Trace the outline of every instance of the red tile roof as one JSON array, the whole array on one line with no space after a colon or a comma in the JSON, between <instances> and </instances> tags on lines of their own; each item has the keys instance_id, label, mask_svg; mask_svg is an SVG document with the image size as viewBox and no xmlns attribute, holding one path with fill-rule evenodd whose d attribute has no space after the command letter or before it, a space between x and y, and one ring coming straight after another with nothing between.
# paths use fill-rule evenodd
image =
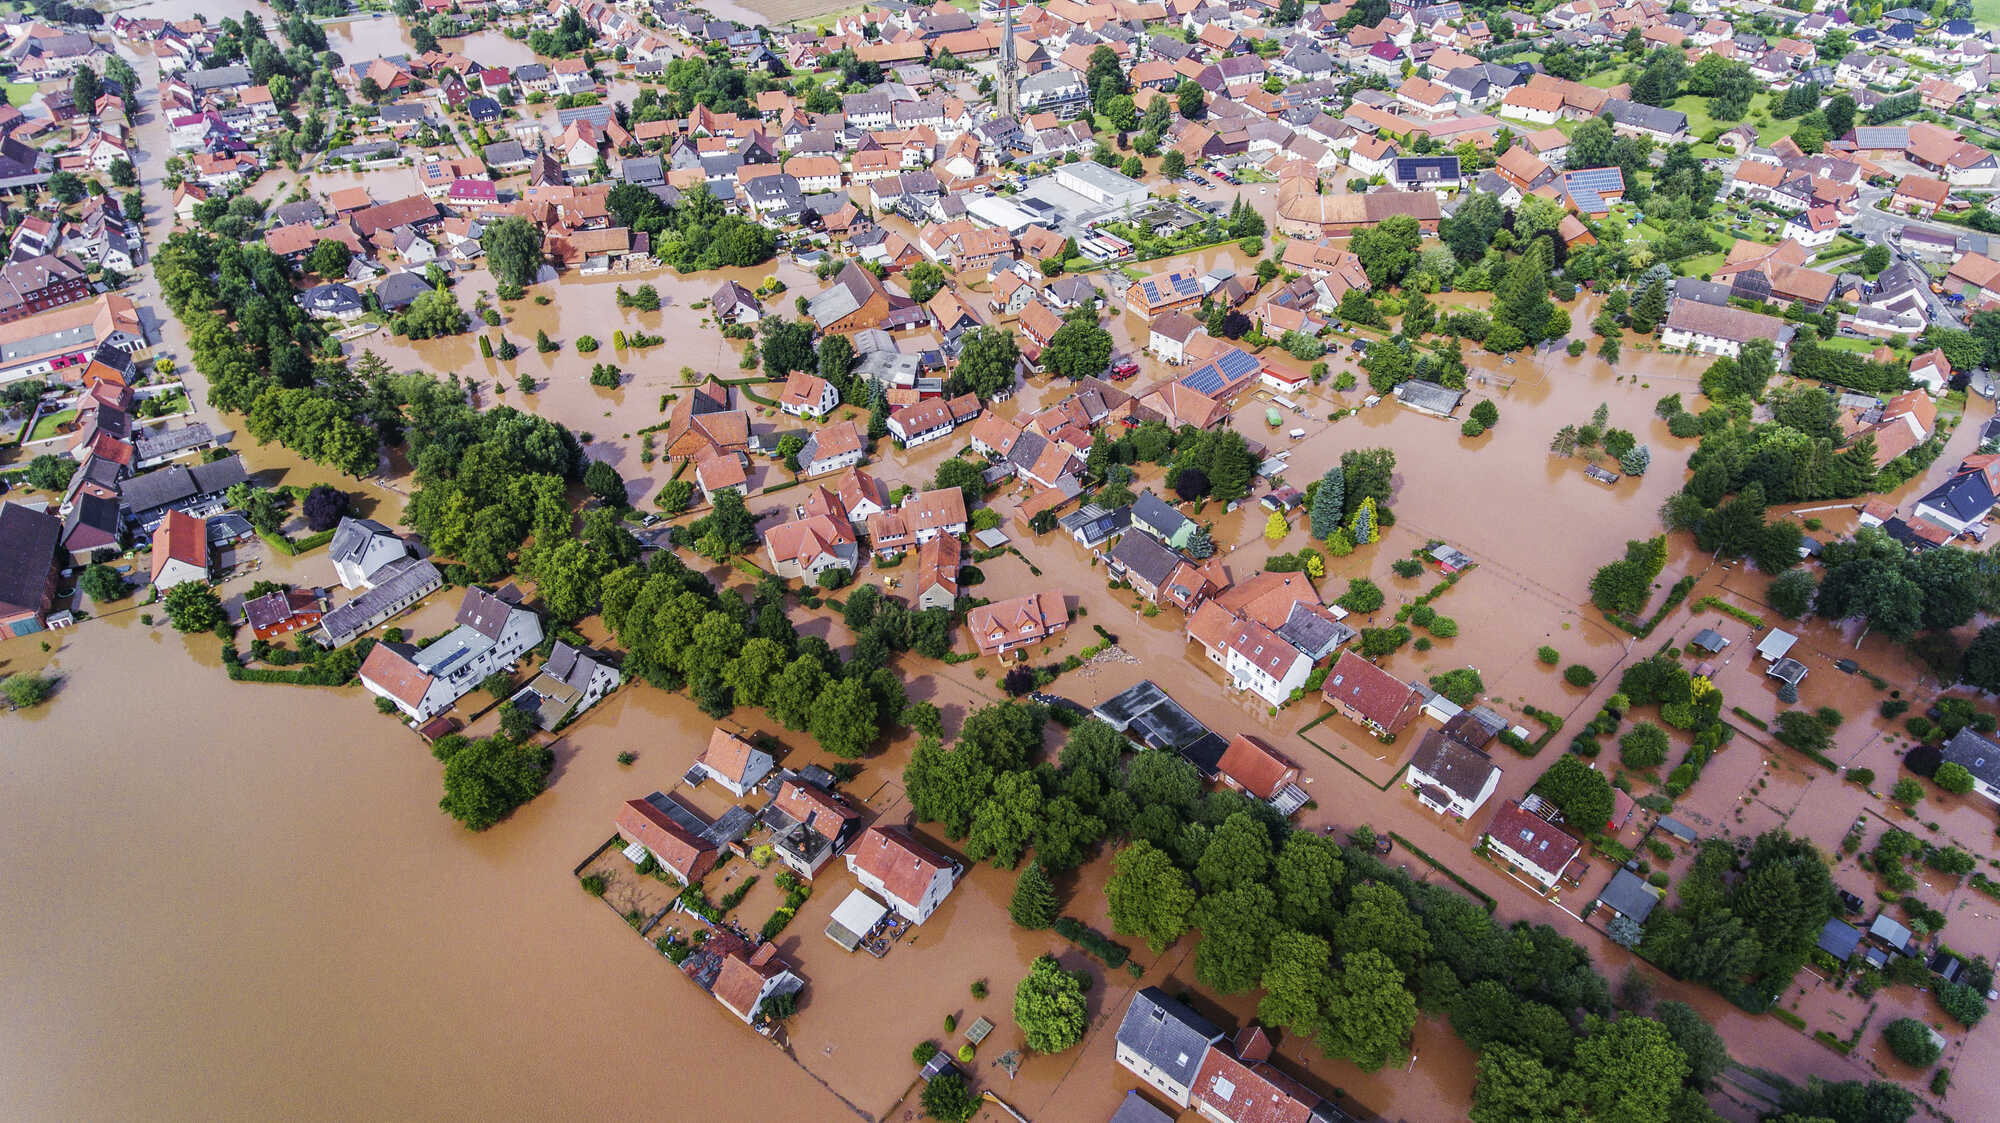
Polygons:
<instances>
[{"instance_id":1,"label":"red tile roof","mask_svg":"<svg viewBox=\"0 0 2000 1123\"><path fill-rule=\"evenodd\" d=\"M951 869L951 863L922 845L903 826L878 826L870 828L858 839L849 855L856 869L880 881L886 892L904 902L919 902L938 872Z\"/></svg>"},{"instance_id":2,"label":"red tile roof","mask_svg":"<svg viewBox=\"0 0 2000 1123\"><path fill-rule=\"evenodd\" d=\"M624 804L614 822L617 832L628 841L640 843L661 863L688 882L697 881L712 869L717 859L716 849L690 833L646 799L633 799Z\"/></svg>"},{"instance_id":3,"label":"red tile roof","mask_svg":"<svg viewBox=\"0 0 2000 1123\"><path fill-rule=\"evenodd\" d=\"M206 521L177 510L170 510L153 534L152 543L151 576L156 582L168 560L177 560L205 572L208 568L209 556Z\"/></svg>"},{"instance_id":4,"label":"red tile roof","mask_svg":"<svg viewBox=\"0 0 2000 1123\"><path fill-rule=\"evenodd\" d=\"M1322 694L1328 701L1355 711L1365 719L1391 732L1398 730L1413 717L1420 705L1420 697L1413 687L1386 671L1368 662L1353 651L1343 651L1325 680Z\"/></svg>"},{"instance_id":5,"label":"red tile roof","mask_svg":"<svg viewBox=\"0 0 2000 1123\"><path fill-rule=\"evenodd\" d=\"M1296 767L1294 763L1255 737L1239 734L1232 738L1216 766L1221 774L1233 780L1246 792L1260 799L1268 799L1275 795Z\"/></svg>"}]
</instances>

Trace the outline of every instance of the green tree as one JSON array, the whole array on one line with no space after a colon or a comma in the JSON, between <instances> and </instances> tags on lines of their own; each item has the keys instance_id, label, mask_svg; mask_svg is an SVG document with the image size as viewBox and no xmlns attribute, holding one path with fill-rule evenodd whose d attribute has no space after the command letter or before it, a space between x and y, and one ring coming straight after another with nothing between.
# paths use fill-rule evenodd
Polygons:
<instances>
[{"instance_id":1,"label":"green tree","mask_svg":"<svg viewBox=\"0 0 2000 1123\"><path fill-rule=\"evenodd\" d=\"M879 710L868 683L861 678L849 678L828 683L813 704L810 725L811 734L830 754L845 759L856 759L862 756L878 737L880 730Z\"/></svg>"},{"instance_id":2,"label":"green tree","mask_svg":"<svg viewBox=\"0 0 2000 1123\"><path fill-rule=\"evenodd\" d=\"M1728 1065L1730 1060L1725 1042L1703 1015L1687 1004L1676 1001L1662 1001L1654 1007L1653 1016L1667 1032L1689 1063L1688 1082L1697 1088L1707 1089Z\"/></svg>"},{"instance_id":3,"label":"green tree","mask_svg":"<svg viewBox=\"0 0 2000 1123\"><path fill-rule=\"evenodd\" d=\"M816 705L825 688L826 673L818 661L809 655L800 655L784 668L767 690L765 704L770 714L788 729L802 732L814 721Z\"/></svg>"},{"instance_id":4,"label":"green tree","mask_svg":"<svg viewBox=\"0 0 2000 1123\"><path fill-rule=\"evenodd\" d=\"M163 603L170 622L176 630L185 633L192 633L212 630L224 621L221 603L214 590L204 582L190 581L172 586L165 595Z\"/></svg>"},{"instance_id":5,"label":"green tree","mask_svg":"<svg viewBox=\"0 0 2000 1123\"><path fill-rule=\"evenodd\" d=\"M1935 1063L1942 1053L1942 1048L1933 1037L1930 1027L1917 1019L1905 1017L1893 1021L1883 1029L1883 1039L1893 1053L1905 1063L1921 1068L1926 1068Z\"/></svg>"},{"instance_id":6,"label":"green tree","mask_svg":"<svg viewBox=\"0 0 2000 1123\"><path fill-rule=\"evenodd\" d=\"M920 1097L921 1105L926 1116L947 1123L964 1123L978 1113L982 1102L968 1087L962 1074L955 1069L947 1069L926 1082Z\"/></svg>"},{"instance_id":7,"label":"green tree","mask_svg":"<svg viewBox=\"0 0 2000 1123\"><path fill-rule=\"evenodd\" d=\"M585 486L599 502L608 506L621 507L626 504L626 485L616 469L603 460L593 460L585 472L583 480Z\"/></svg>"},{"instance_id":8,"label":"green tree","mask_svg":"<svg viewBox=\"0 0 2000 1123\"><path fill-rule=\"evenodd\" d=\"M471 740L455 734L441 740L433 751L445 759L444 792L439 807L469 830L484 831L542 792L553 763L553 753L545 747L517 743L504 736Z\"/></svg>"},{"instance_id":9,"label":"green tree","mask_svg":"<svg viewBox=\"0 0 2000 1123\"><path fill-rule=\"evenodd\" d=\"M1267 886L1253 882L1220 892L1209 891L1194 908L1194 921L1203 935L1196 950L1195 965L1196 978L1211 989L1227 994L1256 988L1265 972L1272 942L1278 931L1275 896Z\"/></svg>"},{"instance_id":10,"label":"green tree","mask_svg":"<svg viewBox=\"0 0 2000 1123\"><path fill-rule=\"evenodd\" d=\"M773 317L764 321L760 351L764 372L767 378L776 379L784 378L794 371L810 371L817 369L817 360L812 343L812 330L806 323L799 321L787 321Z\"/></svg>"},{"instance_id":11,"label":"green tree","mask_svg":"<svg viewBox=\"0 0 2000 1123\"><path fill-rule=\"evenodd\" d=\"M96 604L106 604L122 599L131 589L125 579L118 571L107 565L94 564L85 569L78 580L78 588Z\"/></svg>"},{"instance_id":12,"label":"green tree","mask_svg":"<svg viewBox=\"0 0 2000 1123\"><path fill-rule=\"evenodd\" d=\"M1293 831L1286 838L1273 861L1279 920L1288 927L1306 931L1324 931L1335 914L1335 896L1343 879L1343 865L1338 847L1331 839L1305 831Z\"/></svg>"},{"instance_id":13,"label":"green tree","mask_svg":"<svg viewBox=\"0 0 2000 1123\"><path fill-rule=\"evenodd\" d=\"M927 302L943 288L946 280L942 267L933 262L924 261L914 264L905 271L904 278L911 298L919 302Z\"/></svg>"},{"instance_id":14,"label":"green tree","mask_svg":"<svg viewBox=\"0 0 2000 1123\"><path fill-rule=\"evenodd\" d=\"M1179 179L1187 174L1187 166L1185 156L1177 149L1168 149L1161 157L1160 170L1162 175L1169 179Z\"/></svg>"},{"instance_id":15,"label":"green tree","mask_svg":"<svg viewBox=\"0 0 2000 1123\"><path fill-rule=\"evenodd\" d=\"M1595 1118L1629 1120L1639 1123L1667 1123L1669 1106L1689 1072L1688 1061L1664 1026L1652 1019L1628 1015L1612 1022L1593 1016L1586 1021L1587 1036L1576 1046L1576 1073L1582 1084L1582 1097Z\"/></svg>"},{"instance_id":16,"label":"green tree","mask_svg":"<svg viewBox=\"0 0 2000 1123\"><path fill-rule=\"evenodd\" d=\"M1532 790L1554 803L1562 812L1565 820L1588 832L1609 821L1614 809L1614 800L1608 780L1598 771L1576 756L1566 755L1559 758L1535 783Z\"/></svg>"},{"instance_id":17,"label":"green tree","mask_svg":"<svg viewBox=\"0 0 2000 1123\"><path fill-rule=\"evenodd\" d=\"M986 800L993 781L993 770L981 759L976 749L961 747L946 749L933 737L925 737L920 741L904 771L904 785L918 821L933 821L942 823L948 838L963 838L970 828L974 814Z\"/></svg>"},{"instance_id":18,"label":"green tree","mask_svg":"<svg viewBox=\"0 0 2000 1123\"><path fill-rule=\"evenodd\" d=\"M817 367L819 376L838 386L844 386L849 378L854 358L854 349L851 341L845 336L830 334L821 339L817 348Z\"/></svg>"},{"instance_id":19,"label":"green tree","mask_svg":"<svg viewBox=\"0 0 2000 1123\"><path fill-rule=\"evenodd\" d=\"M1939 765L1932 779L1941 790L1955 794L1964 794L1972 790L1975 779L1967 768L1955 762L1945 762Z\"/></svg>"},{"instance_id":20,"label":"green tree","mask_svg":"<svg viewBox=\"0 0 2000 1123\"><path fill-rule=\"evenodd\" d=\"M1636 770L1644 770L1656 767L1665 761L1669 746L1668 736L1662 728L1650 722L1640 721L1619 742L1621 764Z\"/></svg>"},{"instance_id":21,"label":"green tree","mask_svg":"<svg viewBox=\"0 0 2000 1123\"><path fill-rule=\"evenodd\" d=\"M1016 987L1014 1003L1014 1019L1023 1032L1028 1047L1040 1053L1051 1054L1064 1051L1080 1041L1088 1022L1087 1007L1082 987L1076 977L1063 970L1054 956L1042 955L1035 960L1028 973Z\"/></svg>"},{"instance_id":22,"label":"green tree","mask_svg":"<svg viewBox=\"0 0 2000 1123\"><path fill-rule=\"evenodd\" d=\"M1259 984L1265 992L1257 1007L1257 1020L1264 1025L1304 1036L1311 1036L1322 1025L1330 988L1328 970L1332 949L1324 938L1304 932L1285 929L1272 939L1267 965Z\"/></svg>"},{"instance_id":23,"label":"green tree","mask_svg":"<svg viewBox=\"0 0 2000 1123\"><path fill-rule=\"evenodd\" d=\"M1505 279L1495 291L1493 317L1496 324L1509 324L1518 330L1526 344L1533 345L1550 337L1551 319L1556 310L1549 296L1549 242L1537 238L1509 270Z\"/></svg>"},{"instance_id":24,"label":"green tree","mask_svg":"<svg viewBox=\"0 0 2000 1123\"><path fill-rule=\"evenodd\" d=\"M1047 929L1053 924L1061 908L1054 887L1039 861L1030 861L1018 877L1009 907L1010 918L1018 926L1030 929Z\"/></svg>"},{"instance_id":25,"label":"green tree","mask_svg":"<svg viewBox=\"0 0 2000 1123\"><path fill-rule=\"evenodd\" d=\"M1396 889L1383 883L1357 886L1346 910L1334 925L1333 940L1347 957L1359 950L1372 950L1382 953L1405 975L1413 974L1430 949L1429 935L1411 911L1406 898Z\"/></svg>"},{"instance_id":26,"label":"green tree","mask_svg":"<svg viewBox=\"0 0 2000 1123\"><path fill-rule=\"evenodd\" d=\"M332 280L346 277L352 254L348 247L338 239L328 238L318 242L308 256L306 264L308 270L324 279Z\"/></svg>"},{"instance_id":27,"label":"green tree","mask_svg":"<svg viewBox=\"0 0 2000 1123\"><path fill-rule=\"evenodd\" d=\"M982 399L990 399L1013 386L1019 357L1017 342L1012 332L995 326L982 326L964 336L957 366L953 375L962 391L972 393Z\"/></svg>"},{"instance_id":28,"label":"green tree","mask_svg":"<svg viewBox=\"0 0 2000 1123\"><path fill-rule=\"evenodd\" d=\"M1263 882L1269 871L1272 855L1269 833L1260 822L1247 813L1238 812L1231 815L1215 830L1194 871L1196 879L1206 893L1212 894L1245 885Z\"/></svg>"},{"instance_id":29,"label":"green tree","mask_svg":"<svg viewBox=\"0 0 2000 1123\"><path fill-rule=\"evenodd\" d=\"M1205 115L1205 95L1202 87L1191 79L1184 79L1177 88L1175 97L1176 107L1181 117L1190 120L1201 120Z\"/></svg>"},{"instance_id":30,"label":"green tree","mask_svg":"<svg viewBox=\"0 0 2000 1123\"><path fill-rule=\"evenodd\" d=\"M1310 506L1310 532L1313 539L1324 540L1342 526L1344 510L1344 476L1340 468L1336 467L1329 469L1319 482Z\"/></svg>"},{"instance_id":31,"label":"green tree","mask_svg":"<svg viewBox=\"0 0 2000 1123\"><path fill-rule=\"evenodd\" d=\"M1470 1117L1473 1123L1557 1123L1572 1116L1564 1110L1565 1096L1556 1074L1531 1054L1502 1043L1494 1043L1480 1050L1476 1071L1476 1083Z\"/></svg>"},{"instance_id":32,"label":"green tree","mask_svg":"<svg viewBox=\"0 0 2000 1123\"><path fill-rule=\"evenodd\" d=\"M1095 322L1093 313L1069 319L1052 334L1042 356L1044 365L1059 374L1075 379L1103 374L1108 365L1113 345L1112 336Z\"/></svg>"},{"instance_id":33,"label":"green tree","mask_svg":"<svg viewBox=\"0 0 2000 1123\"><path fill-rule=\"evenodd\" d=\"M1186 874L1163 852L1144 840L1132 843L1115 855L1105 893L1114 930L1121 934L1144 938L1155 953L1163 952L1186 932L1197 898Z\"/></svg>"},{"instance_id":34,"label":"green tree","mask_svg":"<svg viewBox=\"0 0 2000 1123\"><path fill-rule=\"evenodd\" d=\"M974 813L964 849L967 857L975 861L990 859L996 868L1011 868L1018 863L1034 835L1043 813L1043 796L1032 773L1008 772L999 775L994 781L991 795Z\"/></svg>"},{"instance_id":35,"label":"green tree","mask_svg":"<svg viewBox=\"0 0 2000 1123\"><path fill-rule=\"evenodd\" d=\"M27 485L38 490L52 491L64 491L79 466L77 461L70 457L47 453L36 455L29 463L25 471Z\"/></svg>"},{"instance_id":36,"label":"green tree","mask_svg":"<svg viewBox=\"0 0 2000 1123\"><path fill-rule=\"evenodd\" d=\"M522 287L533 281L543 262L542 234L539 228L525 218L514 216L501 219L486 228L480 242L495 280L503 285Z\"/></svg>"},{"instance_id":37,"label":"green tree","mask_svg":"<svg viewBox=\"0 0 2000 1123\"><path fill-rule=\"evenodd\" d=\"M1330 1056L1346 1057L1364 1071L1373 1072L1401 1058L1417 1017L1416 1001L1404 985L1404 977L1385 954L1371 949L1345 955L1341 969L1333 979L1321 1036L1322 1048Z\"/></svg>"}]
</instances>

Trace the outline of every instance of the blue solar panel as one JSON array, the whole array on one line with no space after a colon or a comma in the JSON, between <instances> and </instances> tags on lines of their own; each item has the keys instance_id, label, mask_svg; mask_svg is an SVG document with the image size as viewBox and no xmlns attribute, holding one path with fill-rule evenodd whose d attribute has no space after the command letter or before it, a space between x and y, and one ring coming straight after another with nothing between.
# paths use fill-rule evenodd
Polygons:
<instances>
[{"instance_id":1,"label":"blue solar panel","mask_svg":"<svg viewBox=\"0 0 2000 1123\"><path fill-rule=\"evenodd\" d=\"M1181 384L1199 392L1212 396L1221 390L1224 383L1223 377L1213 364L1208 364L1197 369L1181 379Z\"/></svg>"},{"instance_id":2,"label":"blue solar panel","mask_svg":"<svg viewBox=\"0 0 2000 1123\"><path fill-rule=\"evenodd\" d=\"M1199 281L1191 274L1177 274L1172 275L1170 279L1174 286L1175 292L1179 295L1195 295L1199 293Z\"/></svg>"},{"instance_id":3,"label":"blue solar panel","mask_svg":"<svg viewBox=\"0 0 2000 1123\"><path fill-rule=\"evenodd\" d=\"M1564 183L1572 193L1587 190L1599 193L1622 192L1624 187L1621 168L1615 167L1602 167L1573 171L1564 173Z\"/></svg>"},{"instance_id":4,"label":"blue solar panel","mask_svg":"<svg viewBox=\"0 0 2000 1123\"><path fill-rule=\"evenodd\" d=\"M1607 213L1609 209L1602 196L1595 190L1583 189L1571 189L1570 196L1579 210L1591 214Z\"/></svg>"},{"instance_id":5,"label":"blue solar panel","mask_svg":"<svg viewBox=\"0 0 2000 1123\"><path fill-rule=\"evenodd\" d=\"M1224 373L1232 377L1240 377L1258 369L1259 363L1255 356L1239 349L1233 349L1218 358L1217 363Z\"/></svg>"}]
</instances>

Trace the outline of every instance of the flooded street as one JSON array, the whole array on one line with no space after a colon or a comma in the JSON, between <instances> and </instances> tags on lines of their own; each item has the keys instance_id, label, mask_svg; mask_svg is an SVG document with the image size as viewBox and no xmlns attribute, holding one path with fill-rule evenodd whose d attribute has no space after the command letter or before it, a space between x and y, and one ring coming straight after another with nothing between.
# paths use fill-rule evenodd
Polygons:
<instances>
[{"instance_id":1,"label":"flooded street","mask_svg":"<svg viewBox=\"0 0 2000 1123\"><path fill-rule=\"evenodd\" d=\"M47 708L0 719L7 910L0 963L15 986L3 1034L17 1057L0 1084L22 1118L538 1118L647 1109L674 1118L904 1119L917 1041L955 1045L976 1016L997 1024L972 1066L979 1083L1038 1121L1103 1119L1137 1080L1114 1064L1111 1031L1138 986L1194 989L1190 939L1157 956L1137 946L1140 975L1106 969L1052 933L1017 930L1005 916L1014 874L975 866L935 917L881 960L842 952L820 934L854 879L834 864L777 943L809 985L789 1032L791 1056L768 1047L577 887L571 870L604 841L621 802L677 785L714 724L685 697L630 684L559 737L549 791L483 836L465 833L437 810L440 765L362 692L228 682L214 640L143 624L131 600L74 631L0 642L0 674L50 666L64 681ZM1611 874L1600 858L1582 887L1545 901L1471 849L1498 801L1521 796L1611 691L1623 664L1713 626L1732 639L1714 674L1728 701L1768 724L1782 707L1751 653L1759 629L1692 604L1708 594L1767 616L1764 574L1716 564L1677 534L1649 610L1682 575L1699 577L1690 599L1643 642L1608 624L1585 598L1589 576L1633 538L1652 536L1695 442L1673 438L1652 409L1660 395L1693 392L1705 361L1629 347L1618 367L1552 350L1506 362L1471 348L1471 403L1492 397L1501 421L1481 438L1387 400L1359 411L1367 392L1313 388L1268 427L1269 391L1247 393L1230 422L1270 455L1287 454L1282 481L1302 489L1354 447L1394 450L1393 525L1378 543L1327 563L1325 600L1365 575L1389 600L1355 626L1381 625L1440 579L1435 566L1403 579L1390 566L1438 538L1478 564L1434 604L1460 631L1384 661L1408 680L1470 665L1483 675L1487 703L1539 734L1523 706L1557 712L1570 726L1532 759L1495 746L1503 775L1493 803L1465 824L1439 819L1394 781L1417 739L1382 745L1307 700L1273 713L1201 660L1172 609L1151 616L1066 536L1030 536L1011 517L1026 495L1010 484L988 498L1021 551L984 562L983 596L1042 586L1068 594L1078 625L1033 659L1049 663L1115 633L1118 647L1049 688L1088 707L1150 677L1216 730L1253 732L1296 759L1315 802L1297 820L1306 829L1368 825L1406 840L1391 859L1419 879L1443 880L1411 843L1496 900L1498 920L1549 924L1587 947L1613 984L1636 959L1576 917ZM765 306L784 315L822 285L788 259L750 270L568 277L504 308L500 333L522 348L514 362L480 358L474 333L413 344L378 330L348 348L471 381L479 405L511 404L563 422L622 473L642 509L673 467L640 462L641 435L693 374L740 378L739 352L697 305L728 278L754 289L773 275L788 288ZM1834 856L1852 822L1924 831L1879 797L1774 743L1746 722L1673 811L1705 832L1746 836L1782 824ZM1926 698L1925 670L1886 637L1812 620L1791 627L1812 670L1798 704L1845 711L1830 757L1894 783L1908 734L1875 710L1889 690ZM1360 1117L1426 1120L1462 1117L1476 1058L1442 1021L1420 1021L1409 1068L1365 1074L1300 1039L1281 1043L1289 1068ZM1658 997L1690 1002L1725 1035L1737 1060L1790 1078L1912 1077L1867 1036L1851 1057L1644 967ZM1092 974L1090 1036L1073 1052L1029 1059L1012 1078L991 1063L1022 1040L1010 1017L1012 985L1045 950ZM1654 452L1651 472L1605 487L1546 450L1556 429L1586 422L1599 403ZM909 697L941 706L947 733L1000 692L990 662L947 665L903 657ZM239 446L262 484L339 483L375 518L395 523L408 479L346 481L246 437ZM1309 543L1300 519L1275 546L1263 541L1264 509L1199 510L1237 581ZM2000 903L1941 878L1918 892L1952 919L1945 938L1965 953L2000 953ZM907 735L882 746L845 790L872 820L904 822ZM2000 1097L1975 1077L2000 1056L1991 1028L1956 1039L1944 1062L1965 1073L1946 1105L1959 1118L2000 1118ZM1780 1003L1842 1038L1870 1014L1850 993L1828 997L1803 973ZM1991 848L1991 809L1933 792L1919 816L1977 853ZM948 439L903 452L882 441L868 470L887 485L922 483L964 443ZM224 583L226 599L260 578L329 583L325 551L287 560L253 548L258 567ZM1059 883L1067 913L1109 934L1102 859ZM394 20L330 27L334 48L351 59L410 49ZM834 763L809 739L742 708L727 723L777 736L789 767ZM140 126L154 241L164 234L160 123ZM361 182L384 199L416 190L412 171L312 176L314 192ZM1147 325L1121 308L1119 276L1099 273L1120 350L1136 351ZM1037 378L995 412L1016 420L1067 395L1062 379ZM1937 1021L1934 1001L1904 988L1877 993L1873 1029L1904 1012ZM1896 493L1905 499L1955 465L1991 408L1978 403L1930 474ZM525 47L490 31L454 45L484 62L525 62ZM1574 688L1534 657L1542 644L1598 672L1595 688ZM842 647L853 640L832 608L800 613L799 630ZM444 592L398 623L418 634L444 625L457 599ZM1255 265L1232 245L1142 267ZM738 912L753 929L779 902L768 870ZM1252 1019L1255 997L1196 998L1230 1028ZM614 294L648 282L661 292L660 312L618 309ZM1872 899L1871 877L1849 856L1834 868L1838 885ZM619 352L610 342L615 330L666 336L663 346ZM495 285L478 269L455 281L465 309ZM1854 526L1853 510L1821 511L1823 541ZM654 892L613 852L620 892ZM596 362L624 371L617 389L588 385ZM753 511L788 508L797 491L751 497ZM780 425L775 411L741 399L759 431ZM1174 372L1146 358L1132 389ZM1144 465L1134 486L1165 490L1160 467ZM135 14L187 15L186 0L167 0ZM1846 656L1890 685L1835 670ZM1634 844L1652 818L1640 812L1620 840ZM1360 369L1346 354L1327 356L1333 375ZM710 894L752 872L735 861ZM539 330L561 345L547 356L532 347ZM138 292L163 315L150 273ZM186 355L172 326L162 351ZM1299 365L1273 347L1265 363Z\"/></svg>"}]
</instances>

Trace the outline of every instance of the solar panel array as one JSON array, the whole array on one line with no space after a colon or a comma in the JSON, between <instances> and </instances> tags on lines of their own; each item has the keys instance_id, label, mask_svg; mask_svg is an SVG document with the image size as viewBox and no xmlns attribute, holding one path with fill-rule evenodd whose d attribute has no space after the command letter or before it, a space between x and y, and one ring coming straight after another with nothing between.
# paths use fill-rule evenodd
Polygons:
<instances>
[{"instance_id":1,"label":"solar panel array","mask_svg":"<svg viewBox=\"0 0 2000 1123\"><path fill-rule=\"evenodd\" d=\"M1256 373L1260 368L1260 363L1254 356L1238 348L1233 349L1200 366L1179 380L1180 384L1212 397L1222 394Z\"/></svg>"},{"instance_id":2,"label":"solar panel array","mask_svg":"<svg viewBox=\"0 0 2000 1123\"><path fill-rule=\"evenodd\" d=\"M1588 190L1599 193L1618 193L1624 190L1622 170L1617 166L1576 170L1563 173L1565 184L1572 192Z\"/></svg>"},{"instance_id":3,"label":"solar panel array","mask_svg":"<svg viewBox=\"0 0 2000 1123\"><path fill-rule=\"evenodd\" d=\"M1149 278L1140 284L1148 303L1161 303L1169 299L1169 292L1174 299L1200 296L1199 280L1194 274L1175 272L1162 277Z\"/></svg>"}]
</instances>

